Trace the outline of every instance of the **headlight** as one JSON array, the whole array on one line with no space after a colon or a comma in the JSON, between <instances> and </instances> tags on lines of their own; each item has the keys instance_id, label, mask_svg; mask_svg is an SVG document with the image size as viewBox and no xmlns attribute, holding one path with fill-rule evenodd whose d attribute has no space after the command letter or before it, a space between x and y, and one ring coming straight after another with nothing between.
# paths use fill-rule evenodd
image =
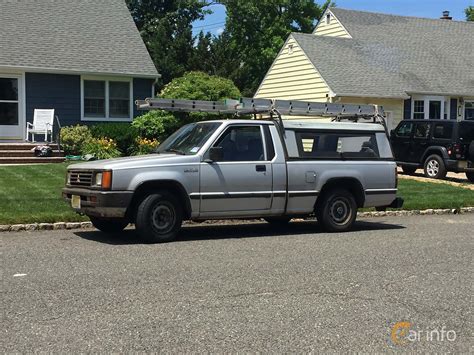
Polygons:
<instances>
[{"instance_id":1,"label":"headlight","mask_svg":"<svg viewBox=\"0 0 474 355\"><path fill-rule=\"evenodd\" d=\"M102 178L103 174L101 173L96 173L95 178L95 185L98 186L102 186Z\"/></svg>"},{"instance_id":2,"label":"headlight","mask_svg":"<svg viewBox=\"0 0 474 355\"><path fill-rule=\"evenodd\" d=\"M95 173L94 182L94 186L101 187L106 190L107 190L111 188L112 178L112 171L101 171L103 172L99 172Z\"/></svg>"}]
</instances>

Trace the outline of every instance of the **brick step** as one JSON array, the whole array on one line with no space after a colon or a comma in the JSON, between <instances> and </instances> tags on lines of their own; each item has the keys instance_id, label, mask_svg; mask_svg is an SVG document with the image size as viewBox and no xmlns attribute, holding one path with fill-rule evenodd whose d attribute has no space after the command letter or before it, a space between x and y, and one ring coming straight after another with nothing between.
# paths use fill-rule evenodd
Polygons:
<instances>
[{"instance_id":1,"label":"brick step","mask_svg":"<svg viewBox=\"0 0 474 355\"><path fill-rule=\"evenodd\" d=\"M0 143L0 151L7 150L30 150L35 147L41 145L48 145L43 142L37 142L35 143ZM50 144L51 148L53 149L57 149L57 144Z\"/></svg>"},{"instance_id":2,"label":"brick step","mask_svg":"<svg viewBox=\"0 0 474 355\"><path fill-rule=\"evenodd\" d=\"M33 151L27 150L0 150L0 157L35 157ZM52 155L54 157L61 157L65 156L63 151L53 150Z\"/></svg>"},{"instance_id":3,"label":"brick step","mask_svg":"<svg viewBox=\"0 0 474 355\"><path fill-rule=\"evenodd\" d=\"M66 160L62 157L0 157L0 164L30 164L51 163L61 163L65 161Z\"/></svg>"}]
</instances>

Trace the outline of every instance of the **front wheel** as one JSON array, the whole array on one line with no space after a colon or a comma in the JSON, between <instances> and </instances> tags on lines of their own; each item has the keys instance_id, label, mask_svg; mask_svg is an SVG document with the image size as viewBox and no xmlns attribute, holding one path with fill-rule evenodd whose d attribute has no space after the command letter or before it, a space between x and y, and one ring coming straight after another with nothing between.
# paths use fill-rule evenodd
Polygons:
<instances>
[{"instance_id":1,"label":"front wheel","mask_svg":"<svg viewBox=\"0 0 474 355\"><path fill-rule=\"evenodd\" d=\"M180 201L173 195L165 191L161 191L147 196L138 206L136 217L136 228L140 236L147 242L153 243L158 242L168 242L174 240L181 227L183 217L183 213Z\"/></svg>"},{"instance_id":2,"label":"front wheel","mask_svg":"<svg viewBox=\"0 0 474 355\"><path fill-rule=\"evenodd\" d=\"M335 189L320 197L324 199L318 204L316 214L318 219L325 231L332 232L344 232L351 229L355 221L357 213L357 205L354 196L349 191L342 189Z\"/></svg>"},{"instance_id":3,"label":"front wheel","mask_svg":"<svg viewBox=\"0 0 474 355\"><path fill-rule=\"evenodd\" d=\"M426 177L437 179L442 179L446 177L447 171L443 160L440 156L436 155L430 155L426 160L424 166L424 172Z\"/></svg>"},{"instance_id":4,"label":"front wheel","mask_svg":"<svg viewBox=\"0 0 474 355\"><path fill-rule=\"evenodd\" d=\"M129 223L127 220L119 218L102 218L90 216L89 217L94 227L101 231L105 233L118 233L122 231Z\"/></svg>"},{"instance_id":5,"label":"front wheel","mask_svg":"<svg viewBox=\"0 0 474 355\"><path fill-rule=\"evenodd\" d=\"M466 176L468 180L472 183L474 183L474 172L466 172Z\"/></svg>"}]
</instances>

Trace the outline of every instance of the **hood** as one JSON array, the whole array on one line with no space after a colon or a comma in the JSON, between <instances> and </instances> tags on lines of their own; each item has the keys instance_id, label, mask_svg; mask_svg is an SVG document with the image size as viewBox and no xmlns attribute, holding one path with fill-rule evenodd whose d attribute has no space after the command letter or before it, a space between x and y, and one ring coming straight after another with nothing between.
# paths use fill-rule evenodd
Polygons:
<instances>
[{"instance_id":1,"label":"hood","mask_svg":"<svg viewBox=\"0 0 474 355\"><path fill-rule=\"evenodd\" d=\"M105 170L110 169L115 170L133 168L168 165L169 164L182 164L198 162L200 161L200 156L196 155L187 155L165 154L151 154L145 155L110 159L102 160L98 160L70 165L68 168L73 169L96 170L103 169Z\"/></svg>"}]
</instances>

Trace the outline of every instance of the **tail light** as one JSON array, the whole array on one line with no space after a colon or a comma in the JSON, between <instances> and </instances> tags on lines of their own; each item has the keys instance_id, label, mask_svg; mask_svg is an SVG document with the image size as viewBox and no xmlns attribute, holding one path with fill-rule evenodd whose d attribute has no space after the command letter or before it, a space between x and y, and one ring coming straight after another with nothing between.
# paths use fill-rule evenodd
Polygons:
<instances>
[{"instance_id":1,"label":"tail light","mask_svg":"<svg viewBox=\"0 0 474 355\"><path fill-rule=\"evenodd\" d=\"M448 147L448 155L452 157L458 158L458 159L462 157L462 155L464 152L463 146L459 143L456 143Z\"/></svg>"}]
</instances>

